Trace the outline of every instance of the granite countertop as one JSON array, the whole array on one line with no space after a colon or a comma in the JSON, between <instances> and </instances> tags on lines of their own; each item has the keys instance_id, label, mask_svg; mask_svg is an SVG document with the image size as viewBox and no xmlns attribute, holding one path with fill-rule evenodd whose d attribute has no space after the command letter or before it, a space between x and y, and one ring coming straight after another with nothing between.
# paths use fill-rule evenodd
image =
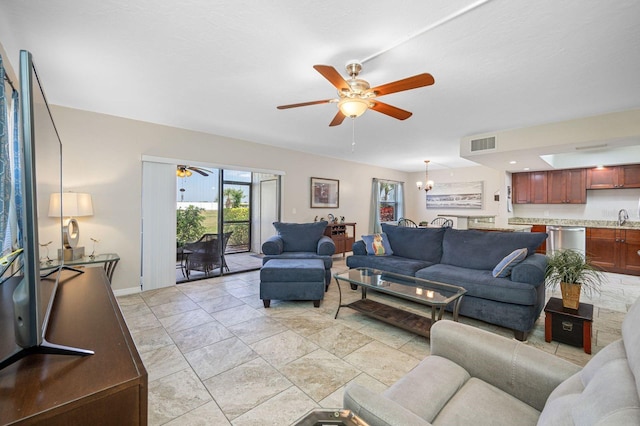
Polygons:
<instances>
[{"instance_id":1,"label":"granite countertop","mask_svg":"<svg viewBox=\"0 0 640 426\"><path fill-rule=\"evenodd\" d=\"M594 220L572 219L535 218L529 218L515 217L508 220L509 225L547 225L570 226L579 226L597 228L629 229L640 229L640 221L626 221L624 225L619 226L617 221L613 220Z\"/></svg>"},{"instance_id":2,"label":"granite countertop","mask_svg":"<svg viewBox=\"0 0 640 426\"><path fill-rule=\"evenodd\" d=\"M531 225L522 224L518 224L498 225L494 223L487 223L481 222L473 223L473 222L468 224L468 229L483 230L495 231L512 232L530 232L531 229Z\"/></svg>"}]
</instances>

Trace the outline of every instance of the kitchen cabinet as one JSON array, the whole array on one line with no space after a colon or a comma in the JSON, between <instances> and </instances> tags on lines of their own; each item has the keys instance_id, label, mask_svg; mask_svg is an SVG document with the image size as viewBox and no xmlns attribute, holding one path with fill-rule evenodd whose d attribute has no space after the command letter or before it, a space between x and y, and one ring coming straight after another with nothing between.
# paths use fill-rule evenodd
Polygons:
<instances>
[{"instance_id":1,"label":"kitchen cabinet","mask_svg":"<svg viewBox=\"0 0 640 426\"><path fill-rule=\"evenodd\" d=\"M586 204L586 169L568 169L566 170L556 170L547 172L547 204Z\"/></svg>"},{"instance_id":2,"label":"kitchen cabinet","mask_svg":"<svg viewBox=\"0 0 640 426\"><path fill-rule=\"evenodd\" d=\"M516 173L512 174L513 202L517 204L543 204L547 203L547 171L534 172Z\"/></svg>"},{"instance_id":3,"label":"kitchen cabinet","mask_svg":"<svg viewBox=\"0 0 640 426\"><path fill-rule=\"evenodd\" d=\"M640 230L619 229L609 228L587 228L586 251L587 255L594 265L605 271L635 275L640 275L640 256L638 253L640 250Z\"/></svg>"},{"instance_id":4,"label":"kitchen cabinet","mask_svg":"<svg viewBox=\"0 0 640 426\"><path fill-rule=\"evenodd\" d=\"M532 225L531 230L531 232L541 232L545 233L546 231L546 225ZM536 249L536 253L545 254L546 254L546 240L544 240L540 246Z\"/></svg>"},{"instance_id":5,"label":"kitchen cabinet","mask_svg":"<svg viewBox=\"0 0 640 426\"><path fill-rule=\"evenodd\" d=\"M341 252L344 258L346 253L352 251L352 247L355 241L355 237L356 229L355 230L356 223L340 223L336 224L329 224L325 229L324 235L329 236L334 242L336 249L335 254L340 254Z\"/></svg>"},{"instance_id":6,"label":"kitchen cabinet","mask_svg":"<svg viewBox=\"0 0 640 426\"><path fill-rule=\"evenodd\" d=\"M627 165L599 168L588 169L587 174L587 189L606 189L629 188L640 188L640 164Z\"/></svg>"}]
</instances>

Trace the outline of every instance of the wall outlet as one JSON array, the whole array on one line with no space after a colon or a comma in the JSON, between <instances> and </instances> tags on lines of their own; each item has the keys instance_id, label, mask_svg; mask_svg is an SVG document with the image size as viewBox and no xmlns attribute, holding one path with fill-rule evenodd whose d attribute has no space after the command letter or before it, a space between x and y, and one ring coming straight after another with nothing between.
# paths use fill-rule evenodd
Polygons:
<instances>
[{"instance_id":1,"label":"wall outlet","mask_svg":"<svg viewBox=\"0 0 640 426\"><path fill-rule=\"evenodd\" d=\"M297 209L296 208L292 208L292 214L295 214L293 215L297 214Z\"/></svg>"}]
</instances>

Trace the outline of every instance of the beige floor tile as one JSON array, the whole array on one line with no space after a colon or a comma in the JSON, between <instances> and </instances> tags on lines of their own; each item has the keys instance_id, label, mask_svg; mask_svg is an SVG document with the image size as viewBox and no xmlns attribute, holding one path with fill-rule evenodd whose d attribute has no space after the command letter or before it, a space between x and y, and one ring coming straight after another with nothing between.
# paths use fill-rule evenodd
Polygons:
<instances>
[{"instance_id":1,"label":"beige floor tile","mask_svg":"<svg viewBox=\"0 0 640 426\"><path fill-rule=\"evenodd\" d=\"M378 341L373 341L345 357L344 360L383 383L390 386L412 369L419 363L419 360L407 354Z\"/></svg>"},{"instance_id":2,"label":"beige floor tile","mask_svg":"<svg viewBox=\"0 0 640 426\"><path fill-rule=\"evenodd\" d=\"M212 399L205 387L191 369L186 368L149 384L148 394L149 416L148 421L150 425L162 425L188 412L204 405L212 401Z\"/></svg>"},{"instance_id":3,"label":"beige floor tile","mask_svg":"<svg viewBox=\"0 0 640 426\"><path fill-rule=\"evenodd\" d=\"M350 328L337 323L336 325L324 329L317 333L311 335L306 338L317 344L321 347L340 358L342 358L357 349L372 341L372 338Z\"/></svg>"},{"instance_id":4,"label":"beige floor tile","mask_svg":"<svg viewBox=\"0 0 640 426\"><path fill-rule=\"evenodd\" d=\"M145 330L153 329L163 325L158 321L158 320L153 313L149 311L150 312L145 314L139 315L135 315L132 317L124 317L130 332L134 333Z\"/></svg>"},{"instance_id":5,"label":"beige floor tile","mask_svg":"<svg viewBox=\"0 0 640 426\"><path fill-rule=\"evenodd\" d=\"M256 358L259 355L237 338L233 337L184 354L193 369L201 380L205 380L230 369Z\"/></svg>"},{"instance_id":6,"label":"beige floor tile","mask_svg":"<svg viewBox=\"0 0 640 426\"><path fill-rule=\"evenodd\" d=\"M262 359L256 358L203 382L227 418L232 420L290 387L292 383L279 372Z\"/></svg>"},{"instance_id":7,"label":"beige floor tile","mask_svg":"<svg viewBox=\"0 0 640 426\"><path fill-rule=\"evenodd\" d=\"M254 343L282 332L286 331L288 328L276 320L265 316L256 318L236 324L227 327L229 331L230 331L243 341L248 344Z\"/></svg>"},{"instance_id":8,"label":"beige floor tile","mask_svg":"<svg viewBox=\"0 0 640 426\"><path fill-rule=\"evenodd\" d=\"M186 353L205 346L233 337L233 333L216 321L207 322L207 323L184 330L175 331L170 334L174 342L183 353Z\"/></svg>"},{"instance_id":9,"label":"beige floor tile","mask_svg":"<svg viewBox=\"0 0 640 426\"><path fill-rule=\"evenodd\" d=\"M121 310L124 316L131 319L135 316L143 315L152 313L151 309L144 302L140 297L140 303L132 303L128 304L120 305Z\"/></svg>"},{"instance_id":10,"label":"beige floor tile","mask_svg":"<svg viewBox=\"0 0 640 426\"><path fill-rule=\"evenodd\" d=\"M155 290L152 290L141 293L142 298L145 300L146 304L150 307L167 303L172 302L184 301L189 300L175 285L171 287L167 287Z\"/></svg>"},{"instance_id":11,"label":"beige floor tile","mask_svg":"<svg viewBox=\"0 0 640 426\"><path fill-rule=\"evenodd\" d=\"M244 305L243 301L228 294L221 296L217 296L213 298L204 300L198 301L199 306L207 312L211 313L220 311Z\"/></svg>"},{"instance_id":12,"label":"beige floor tile","mask_svg":"<svg viewBox=\"0 0 640 426\"><path fill-rule=\"evenodd\" d=\"M189 311L167 317L161 318L159 320L169 333L187 329L213 321L212 317L202 309L198 309Z\"/></svg>"},{"instance_id":13,"label":"beige floor tile","mask_svg":"<svg viewBox=\"0 0 640 426\"><path fill-rule=\"evenodd\" d=\"M175 343L163 327L160 326L152 329L147 329L131 333L137 348L140 353L144 353L166 346L172 345Z\"/></svg>"},{"instance_id":14,"label":"beige floor tile","mask_svg":"<svg viewBox=\"0 0 640 426\"><path fill-rule=\"evenodd\" d=\"M174 344L169 346L165 346L146 352L140 354L144 365L148 374L148 382L150 383L158 379L190 367L184 356Z\"/></svg>"},{"instance_id":15,"label":"beige floor tile","mask_svg":"<svg viewBox=\"0 0 640 426\"><path fill-rule=\"evenodd\" d=\"M295 332L303 336L308 336L319 332L331 326L335 325L334 321L330 318L323 316L312 311L307 310L301 316L289 316L280 318L279 321Z\"/></svg>"},{"instance_id":16,"label":"beige floor tile","mask_svg":"<svg viewBox=\"0 0 640 426\"><path fill-rule=\"evenodd\" d=\"M233 420L232 423L235 426L255 426L278 425L288 425L292 424L314 408L318 408L317 404L303 392L299 388L292 386L284 391Z\"/></svg>"},{"instance_id":17,"label":"beige floor tile","mask_svg":"<svg viewBox=\"0 0 640 426\"><path fill-rule=\"evenodd\" d=\"M154 315L159 319L195 310L200 308L196 303L189 299L184 300L174 301L158 305L153 306L150 308Z\"/></svg>"},{"instance_id":18,"label":"beige floor tile","mask_svg":"<svg viewBox=\"0 0 640 426\"><path fill-rule=\"evenodd\" d=\"M253 319L264 317L263 313L247 305L242 304L236 307L220 311L212 312L211 316L224 325L229 326Z\"/></svg>"},{"instance_id":19,"label":"beige floor tile","mask_svg":"<svg viewBox=\"0 0 640 426\"><path fill-rule=\"evenodd\" d=\"M318 349L317 345L309 340L290 330L287 330L283 332L263 339L250 345L259 355L272 365L278 368L283 366L309 353Z\"/></svg>"},{"instance_id":20,"label":"beige floor tile","mask_svg":"<svg viewBox=\"0 0 640 426\"><path fill-rule=\"evenodd\" d=\"M231 424L215 402L211 401L165 424L167 426L209 426L213 425L220 426L230 426Z\"/></svg>"},{"instance_id":21,"label":"beige floor tile","mask_svg":"<svg viewBox=\"0 0 640 426\"><path fill-rule=\"evenodd\" d=\"M344 390L350 383L354 382L366 387L375 393L380 394L386 390L389 387L365 373L361 373L343 386L339 388L320 402L319 405L324 408L343 408L343 402Z\"/></svg>"},{"instance_id":22,"label":"beige floor tile","mask_svg":"<svg viewBox=\"0 0 640 426\"><path fill-rule=\"evenodd\" d=\"M289 363L280 369L283 374L304 392L317 402L325 398L337 389L358 375L360 371L352 365L339 359L334 355L322 349L319 349Z\"/></svg>"}]
</instances>

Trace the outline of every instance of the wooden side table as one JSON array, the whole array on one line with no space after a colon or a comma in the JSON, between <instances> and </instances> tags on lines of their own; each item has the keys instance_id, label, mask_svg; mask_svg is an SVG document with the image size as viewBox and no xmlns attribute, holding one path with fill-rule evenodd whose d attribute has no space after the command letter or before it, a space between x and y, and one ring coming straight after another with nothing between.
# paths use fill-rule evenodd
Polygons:
<instances>
[{"instance_id":1,"label":"wooden side table","mask_svg":"<svg viewBox=\"0 0 640 426\"><path fill-rule=\"evenodd\" d=\"M582 346L586 354L591 354L591 345L593 314L593 305L590 304L580 303L578 310L566 309L562 306L562 299L551 297L544 309L545 315L545 341L550 342L554 340L575 346Z\"/></svg>"}]
</instances>

